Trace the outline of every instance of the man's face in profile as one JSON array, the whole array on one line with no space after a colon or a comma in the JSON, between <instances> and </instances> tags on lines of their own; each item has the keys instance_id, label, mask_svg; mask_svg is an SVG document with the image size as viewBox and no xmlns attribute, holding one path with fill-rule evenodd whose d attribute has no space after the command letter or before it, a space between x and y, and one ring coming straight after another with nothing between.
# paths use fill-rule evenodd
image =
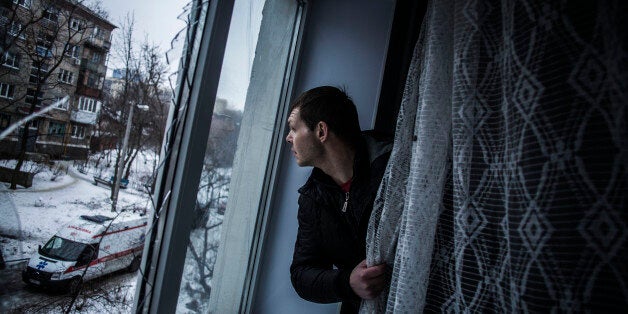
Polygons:
<instances>
[{"instance_id":1,"label":"man's face in profile","mask_svg":"<svg viewBox=\"0 0 628 314\"><path fill-rule=\"evenodd\" d=\"M299 166L315 166L317 161L319 160L323 153L322 145L318 139L315 130L310 130L300 116L300 112L299 108L295 108L290 114L288 120L289 128L289 132L285 140L292 145L291 151L295 157L296 161Z\"/></svg>"}]
</instances>

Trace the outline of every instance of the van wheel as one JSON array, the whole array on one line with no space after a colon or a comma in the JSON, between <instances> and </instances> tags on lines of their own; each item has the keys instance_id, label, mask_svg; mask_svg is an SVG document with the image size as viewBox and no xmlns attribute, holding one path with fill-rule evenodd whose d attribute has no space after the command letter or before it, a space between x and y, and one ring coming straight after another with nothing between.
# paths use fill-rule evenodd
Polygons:
<instances>
[{"instance_id":1,"label":"van wheel","mask_svg":"<svg viewBox=\"0 0 628 314\"><path fill-rule=\"evenodd\" d=\"M132 273L133 272L137 271L139 269L141 261L141 257L139 256L136 257L135 256L127 268L127 271Z\"/></svg>"},{"instance_id":2,"label":"van wheel","mask_svg":"<svg viewBox=\"0 0 628 314\"><path fill-rule=\"evenodd\" d=\"M73 277L68 286L68 292L73 295L77 293L80 289L81 287L82 281L80 277Z\"/></svg>"}]
</instances>

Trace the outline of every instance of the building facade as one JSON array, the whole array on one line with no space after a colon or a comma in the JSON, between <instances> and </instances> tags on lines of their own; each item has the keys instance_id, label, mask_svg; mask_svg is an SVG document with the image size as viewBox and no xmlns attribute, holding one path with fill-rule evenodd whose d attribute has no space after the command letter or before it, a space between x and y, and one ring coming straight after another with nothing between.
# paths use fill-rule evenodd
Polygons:
<instances>
[{"instance_id":1,"label":"building facade","mask_svg":"<svg viewBox=\"0 0 628 314\"><path fill-rule=\"evenodd\" d=\"M84 6L73 1L13 0L0 5L0 36L2 40L0 70L0 131L30 114L38 111L68 96L68 101L60 104L29 123L27 129L26 151L48 155L52 158L85 159L89 153L90 139L100 111L103 97L103 84L107 69L106 62L111 45L111 35L116 26ZM21 126L0 142L0 157L15 157L21 150L25 127Z\"/></svg>"}]
</instances>

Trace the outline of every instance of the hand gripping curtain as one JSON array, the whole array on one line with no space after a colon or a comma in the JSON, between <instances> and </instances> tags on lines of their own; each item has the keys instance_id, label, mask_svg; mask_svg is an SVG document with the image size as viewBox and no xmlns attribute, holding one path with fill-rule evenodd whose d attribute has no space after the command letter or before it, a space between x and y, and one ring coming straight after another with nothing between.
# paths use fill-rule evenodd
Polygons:
<instances>
[{"instance_id":1,"label":"hand gripping curtain","mask_svg":"<svg viewBox=\"0 0 628 314\"><path fill-rule=\"evenodd\" d=\"M377 197L367 235L367 264L387 263L391 270L390 287L375 300L362 302L361 313L474 312L626 312L628 308L628 58L628 28L623 26L628 7L621 1L582 2L562 1L468 1L440 0L429 3L408 76L396 129L394 149Z\"/></svg>"}]
</instances>

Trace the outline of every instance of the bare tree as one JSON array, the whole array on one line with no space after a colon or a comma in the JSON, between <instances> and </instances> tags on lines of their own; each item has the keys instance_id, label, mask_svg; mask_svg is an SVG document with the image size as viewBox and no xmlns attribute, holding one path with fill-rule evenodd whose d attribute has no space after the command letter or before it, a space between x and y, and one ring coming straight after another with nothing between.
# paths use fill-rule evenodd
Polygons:
<instances>
[{"instance_id":1,"label":"bare tree","mask_svg":"<svg viewBox=\"0 0 628 314\"><path fill-rule=\"evenodd\" d=\"M213 277L214 267L216 260L220 237L220 228L222 224L228 196L228 187L230 180L230 168L220 168L216 162L216 147L210 144L205 159L198 192L195 211L196 216L188 245L188 261L193 264L191 275L187 275L184 293L190 296L191 302L185 305L190 310L201 313L206 311L201 303L195 300L208 300L212 290L210 282Z\"/></svg>"},{"instance_id":2,"label":"bare tree","mask_svg":"<svg viewBox=\"0 0 628 314\"><path fill-rule=\"evenodd\" d=\"M160 51L158 46L147 43L142 44L137 52L134 31L134 18L133 14L128 14L121 24L121 31L117 40L118 45L114 52L118 62L122 67L121 78L113 79L103 109L103 114L99 123L100 132L117 134L118 139L122 139L127 126L127 122L130 106L141 105L148 108L147 112L136 110L131 123L126 155L122 156L121 143L118 143L115 153L115 165L122 163L122 172L118 173L118 167L114 167L114 178L121 176L126 179L130 176L131 166L139 153L144 150L154 149L157 154L162 140L167 117L168 101L164 96L165 92L163 85L167 69L163 60L163 55Z\"/></svg>"}]
</instances>

